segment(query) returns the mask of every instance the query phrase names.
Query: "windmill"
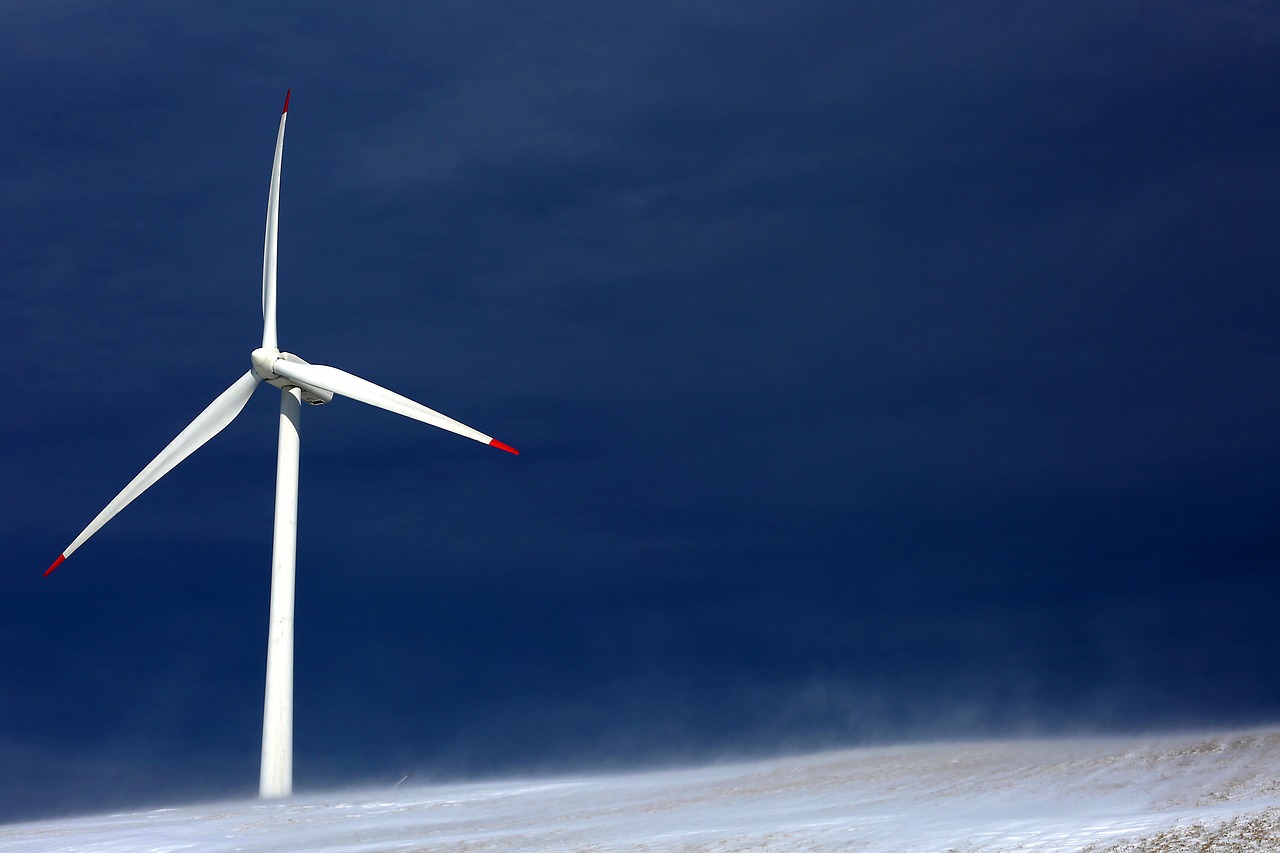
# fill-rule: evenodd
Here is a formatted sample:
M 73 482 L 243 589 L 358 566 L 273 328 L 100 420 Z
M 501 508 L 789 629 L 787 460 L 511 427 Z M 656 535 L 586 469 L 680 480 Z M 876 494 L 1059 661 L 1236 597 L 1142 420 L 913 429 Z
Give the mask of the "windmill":
M 270 606 L 260 781 L 260 797 L 287 797 L 292 790 L 293 629 L 301 402 L 319 406 L 340 395 L 444 429 L 514 454 L 519 451 L 487 435 L 383 387 L 333 367 L 308 362 L 278 348 L 276 322 L 276 273 L 279 191 L 283 144 L 290 95 L 287 91 L 278 131 L 267 208 L 262 287 L 263 333 L 261 346 L 250 353 L 251 369 L 214 400 L 109 503 L 44 572 L 45 577 L 139 495 L 222 430 L 241 412 L 261 381 L 281 389 Z

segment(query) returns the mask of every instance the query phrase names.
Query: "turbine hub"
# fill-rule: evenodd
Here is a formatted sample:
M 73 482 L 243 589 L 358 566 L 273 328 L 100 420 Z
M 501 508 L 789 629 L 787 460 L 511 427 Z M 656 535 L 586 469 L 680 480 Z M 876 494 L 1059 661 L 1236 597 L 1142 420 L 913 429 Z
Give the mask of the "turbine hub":
M 275 361 L 283 356 L 277 348 L 257 348 L 251 354 L 251 361 L 254 373 L 262 380 L 269 382 L 279 377 L 272 369 Z

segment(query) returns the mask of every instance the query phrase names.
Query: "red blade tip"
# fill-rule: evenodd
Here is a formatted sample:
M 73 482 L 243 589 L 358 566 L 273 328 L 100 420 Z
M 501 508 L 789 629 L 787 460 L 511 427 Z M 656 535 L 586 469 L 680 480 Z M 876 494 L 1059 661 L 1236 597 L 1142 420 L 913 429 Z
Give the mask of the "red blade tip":
M 286 93 L 286 97 L 284 103 L 282 111 L 282 115 L 288 112 L 288 108 L 290 95 L 292 90 L 290 88 Z
M 46 577 L 54 571 L 65 559 L 65 555 L 60 554 L 50 567 L 44 572 L 44 576 Z
M 519 451 L 512 447 L 496 439 L 492 439 L 489 446 L 495 447 L 513 454 L 519 455 Z

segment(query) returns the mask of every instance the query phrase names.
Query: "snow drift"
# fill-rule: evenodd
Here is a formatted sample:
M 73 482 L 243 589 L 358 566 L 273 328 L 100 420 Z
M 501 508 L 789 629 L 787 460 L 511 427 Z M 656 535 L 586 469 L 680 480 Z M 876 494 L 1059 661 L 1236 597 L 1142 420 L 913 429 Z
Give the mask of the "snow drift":
M 16 851 L 313 851 L 361 853 L 380 851 L 758 850 L 975 851 L 1268 851 L 1280 849 L 1280 728 L 1228 734 L 916 745 L 842 751 L 748 763 L 625 775 L 470 783 L 305 796 L 277 802 L 248 801 L 14 825 L 0 828 L 0 848 Z

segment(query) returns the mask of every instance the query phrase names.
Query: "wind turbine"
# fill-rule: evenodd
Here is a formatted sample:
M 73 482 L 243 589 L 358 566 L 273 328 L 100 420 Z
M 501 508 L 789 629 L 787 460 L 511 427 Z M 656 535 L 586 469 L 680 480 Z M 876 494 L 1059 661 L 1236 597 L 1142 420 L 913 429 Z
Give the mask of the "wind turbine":
M 267 208 L 263 269 L 262 309 L 264 322 L 261 346 L 250 353 L 251 369 L 216 398 L 105 507 L 44 572 L 46 577 L 105 524 L 143 492 L 228 425 L 240 413 L 261 381 L 281 389 L 269 626 L 260 781 L 260 797 L 288 796 L 292 790 L 293 630 L 301 402 L 319 405 L 343 396 L 408 417 L 515 454 L 519 451 L 485 434 L 385 388 L 333 367 L 310 363 L 278 348 L 276 271 L 279 193 L 282 152 L 291 89 L 286 94 L 278 131 Z

